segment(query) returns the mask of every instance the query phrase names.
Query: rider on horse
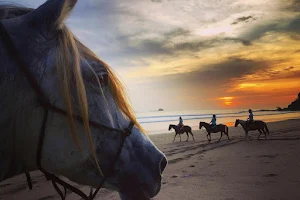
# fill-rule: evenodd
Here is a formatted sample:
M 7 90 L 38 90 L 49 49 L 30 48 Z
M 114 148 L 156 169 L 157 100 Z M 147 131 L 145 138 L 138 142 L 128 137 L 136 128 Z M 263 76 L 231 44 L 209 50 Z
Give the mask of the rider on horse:
M 210 123 L 211 125 L 211 129 L 215 128 L 216 124 L 216 115 L 214 114 Z
M 247 130 L 249 128 L 250 124 L 254 122 L 254 117 L 253 113 L 251 109 L 248 110 L 249 114 L 249 118 L 247 120 Z
M 183 127 L 183 120 L 180 115 L 179 120 L 179 124 L 177 125 L 179 130 Z

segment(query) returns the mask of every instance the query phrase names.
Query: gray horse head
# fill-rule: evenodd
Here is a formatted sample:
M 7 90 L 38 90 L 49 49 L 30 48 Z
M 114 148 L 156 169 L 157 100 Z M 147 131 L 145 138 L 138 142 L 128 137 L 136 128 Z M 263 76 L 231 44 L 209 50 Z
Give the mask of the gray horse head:
M 113 130 L 91 126 L 89 120 L 117 129 L 126 128 L 131 120 L 135 125 L 131 134 L 126 140 L 122 151 L 113 169 L 114 173 L 107 180 L 103 186 L 119 191 L 123 199 L 150 199 L 159 192 L 161 185 L 161 175 L 167 163 L 166 157 L 155 146 L 143 132 L 134 115 L 128 103 L 122 85 L 110 68 L 92 52 L 75 38 L 64 24 L 66 18 L 76 4 L 76 0 L 50 0 L 35 10 L 13 6 L 0 6 L 0 19 L 13 41 L 14 45 L 41 88 L 49 99 L 50 103 L 67 112 L 67 116 L 49 109 L 46 126 L 44 143 L 41 154 L 41 163 L 44 169 L 54 174 L 63 176 L 79 184 L 97 187 L 104 175 L 110 171 L 110 167 L 120 145 L 121 134 Z M 13 56 L 9 55 L 0 39 L 0 131 L 0 181 L 21 173 L 36 170 L 36 157 L 38 141 L 42 123 L 44 109 L 38 102 L 39 97 L 33 88 L 29 85 L 28 79 L 20 69 Z M 82 116 L 82 123 L 72 117 L 74 115 Z

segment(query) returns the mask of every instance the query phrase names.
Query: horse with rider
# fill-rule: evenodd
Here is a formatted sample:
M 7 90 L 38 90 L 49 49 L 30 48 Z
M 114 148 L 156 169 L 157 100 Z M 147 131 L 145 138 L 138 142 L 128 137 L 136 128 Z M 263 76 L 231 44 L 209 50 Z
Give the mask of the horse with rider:
M 249 112 L 249 116 L 247 120 L 246 121 L 238 119 L 236 119 L 235 126 L 236 127 L 240 124 L 244 130 L 245 132 L 245 139 L 249 138 L 248 133 L 249 131 L 253 131 L 257 130 L 259 133 L 259 135 L 257 139 L 259 139 L 261 134 L 264 133 L 265 137 L 265 139 L 267 139 L 267 135 L 269 135 L 269 131 L 267 126 L 265 122 L 260 120 L 254 120 L 254 115 L 252 110 L 250 109 L 247 111 Z
M 219 138 L 218 142 L 220 141 L 223 135 L 223 133 L 228 137 L 228 141 L 229 139 L 230 141 L 228 133 L 228 128 L 227 126 L 223 124 L 218 124 L 217 126 L 217 119 L 215 113 L 212 118 L 210 123 L 202 122 L 199 123 L 199 129 L 203 128 L 204 126 L 207 132 L 207 138 L 209 143 L 211 140 L 211 133 L 214 133 L 221 132 L 220 138 Z

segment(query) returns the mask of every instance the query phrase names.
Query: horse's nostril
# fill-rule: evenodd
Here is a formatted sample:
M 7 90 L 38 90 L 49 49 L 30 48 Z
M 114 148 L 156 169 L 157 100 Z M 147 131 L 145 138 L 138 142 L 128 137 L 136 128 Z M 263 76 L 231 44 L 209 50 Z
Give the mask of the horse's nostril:
M 167 161 L 166 157 L 163 157 L 163 158 L 160 163 L 160 174 L 162 174 L 162 173 L 166 167 L 167 165 Z

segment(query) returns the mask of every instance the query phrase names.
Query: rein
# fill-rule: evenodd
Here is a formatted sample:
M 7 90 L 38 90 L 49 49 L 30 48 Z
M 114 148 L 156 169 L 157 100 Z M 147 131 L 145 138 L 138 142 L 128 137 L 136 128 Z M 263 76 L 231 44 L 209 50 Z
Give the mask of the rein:
M 118 129 L 107 126 L 106 125 L 89 120 L 89 124 L 94 127 L 98 128 L 102 128 L 110 131 L 120 133 L 121 135 L 121 141 L 117 153 L 114 158 L 113 161 L 108 169 L 110 170 L 102 179 L 95 191 L 91 188 L 90 195 L 88 196 L 80 190 L 66 182 L 62 180 L 55 175 L 48 172 L 43 168 L 41 163 L 42 153 L 47 122 L 49 110 L 67 116 L 68 113 L 64 110 L 53 105 L 45 94 L 35 78 L 29 69 L 21 55 L 16 48 L 10 36 L 2 23 L 0 21 L 0 34 L 2 41 L 7 49 L 9 54 L 16 62 L 20 69 L 24 74 L 27 78 L 30 85 L 37 95 L 39 104 L 44 108 L 44 112 L 43 116 L 41 129 L 40 131 L 38 144 L 36 158 L 36 163 L 37 167 L 46 177 L 52 181 L 53 186 L 60 196 L 62 200 L 65 200 L 67 195 L 67 189 L 75 193 L 81 197 L 85 200 L 92 200 L 94 199 L 108 177 L 112 176 L 114 172 L 114 168 L 115 164 L 119 157 L 124 145 L 126 138 L 131 135 L 134 124 L 131 120 L 127 128 L 123 129 Z M 26 176 L 29 188 L 32 189 L 32 183 L 31 178 L 29 173 L 27 171 Z M 82 117 L 74 114 L 72 117 L 81 123 L 83 123 Z M 58 184 L 64 188 L 63 192 L 59 189 Z

